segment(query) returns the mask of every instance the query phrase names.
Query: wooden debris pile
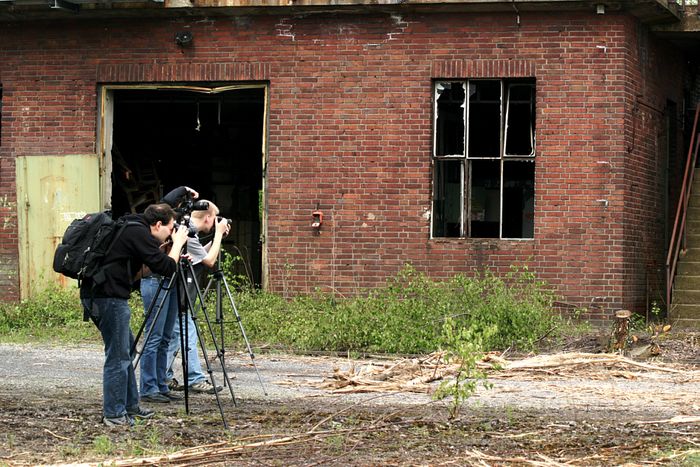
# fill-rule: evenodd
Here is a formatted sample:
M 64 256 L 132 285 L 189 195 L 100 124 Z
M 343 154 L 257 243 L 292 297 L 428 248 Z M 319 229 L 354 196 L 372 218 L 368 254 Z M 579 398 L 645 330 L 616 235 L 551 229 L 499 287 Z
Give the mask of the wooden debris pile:
M 700 381 L 700 371 L 691 371 L 666 364 L 653 364 L 637 361 L 615 353 L 594 354 L 573 352 L 548 355 L 539 355 L 521 360 L 508 361 L 496 355 L 488 355 L 482 360 L 481 366 L 485 364 L 502 371 L 494 372 L 489 372 L 489 377 L 502 378 L 516 377 L 520 379 L 527 378 L 541 379 L 543 377 L 561 377 L 565 378 L 582 377 L 590 379 L 606 379 L 617 377 L 632 379 L 643 377 L 652 378 L 658 378 L 658 374 L 672 374 L 686 382 L 695 381 Z
M 607 379 L 616 378 L 635 379 L 639 378 L 658 379 L 667 379 L 669 375 L 684 382 L 700 381 L 700 371 L 692 371 L 661 364 L 656 365 L 633 360 L 618 354 L 564 353 L 549 355 L 540 355 L 520 360 L 509 361 L 497 354 L 487 354 L 478 365 L 479 369 L 486 371 L 489 379 L 512 378 L 531 380 L 550 378 L 568 378 Z M 314 385 L 315 387 L 330 390 L 335 393 L 388 392 L 407 392 L 430 393 L 436 388 L 432 383 L 457 375 L 460 363 L 448 360 L 444 352 L 435 352 L 423 358 L 401 359 L 391 363 L 370 363 L 359 366 L 354 364 L 346 370 L 335 368 L 333 375 Z
M 435 352 L 423 358 L 401 359 L 389 364 L 373 363 L 361 366 L 353 364 L 347 371 L 335 367 L 333 376 L 324 380 L 317 387 L 331 390 L 337 393 L 368 392 L 409 392 L 428 393 L 432 391 L 430 383 L 437 381 L 449 376 L 456 374 L 458 365 L 445 362 L 445 352 Z

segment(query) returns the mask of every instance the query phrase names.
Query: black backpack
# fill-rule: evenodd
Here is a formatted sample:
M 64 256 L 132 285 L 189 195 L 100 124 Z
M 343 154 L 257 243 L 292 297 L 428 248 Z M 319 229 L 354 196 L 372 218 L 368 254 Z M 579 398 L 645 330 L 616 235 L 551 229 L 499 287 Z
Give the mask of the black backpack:
M 136 222 L 128 222 L 123 219 L 113 220 L 110 210 L 85 215 L 83 218 L 74 220 L 65 231 L 62 242 L 56 249 L 53 261 L 53 268 L 55 272 L 77 280 L 80 286 L 81 281 L 87 278 L 92 279 L 97 285 L 104 280 L 104 274 L 100 274 L 103 268 L 103 261 L 127 224 L 132 224 Z

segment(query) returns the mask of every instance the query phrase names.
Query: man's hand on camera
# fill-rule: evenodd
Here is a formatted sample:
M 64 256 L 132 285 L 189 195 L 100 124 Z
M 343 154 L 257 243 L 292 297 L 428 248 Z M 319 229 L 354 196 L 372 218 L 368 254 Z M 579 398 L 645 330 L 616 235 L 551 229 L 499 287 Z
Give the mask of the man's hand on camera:
M 173 241 L 173 249 L 179 251 L 183 247 L 187 240 L 188 230 L 185 226 L 178 226 L 177 230 L 172 233 L 171 237 Z
M 223 236 L 227 235 L 229 230 L 229 227 L 227 219 L 223 218 L 216 222 L 216 233 L 220 233 Z
M 179 225 L 175 227 L 178 229 L 172 232 L 170 237 L 172 240 L 173 244 L 168 255 L 171 259 L 177 263 L 180 258 L 180 253 L 187 240 L 187 236 L 188 230 L 185 226 Z

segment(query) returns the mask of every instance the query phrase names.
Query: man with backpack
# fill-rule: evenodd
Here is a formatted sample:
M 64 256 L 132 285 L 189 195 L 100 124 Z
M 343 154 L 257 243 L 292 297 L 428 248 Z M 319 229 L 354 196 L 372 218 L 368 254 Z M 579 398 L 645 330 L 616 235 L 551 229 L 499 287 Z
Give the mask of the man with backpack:
M 124 225 L 103 260 L 99 285 L 93 278 L 83 278 L 80 290 L 82 304 L 90 318 L 99 329 L 104 342 L 105 360 L 103 371 L 103 423 L 108 426 L 132 425 L 134 418 L 151 418 L 154 412 L 140 407 L 138 390 L 130 353 L 131 347 L 134 339 L 129 326 L 131 313 L 128 303 L 132 284 L 135 279 L 135 272 L 139 272 L 144 264 L 156 273 L 169 277 L 175 273 L 182 248 L 187 240 L 187 229 L 181 228 L 174 232 L 175 224 L 175 211 L 167 204 L 148 205 L 144 213 L 126 216 Z M 170 253 L 166 254 L 158 247 L 169 238 L 173 241 Z

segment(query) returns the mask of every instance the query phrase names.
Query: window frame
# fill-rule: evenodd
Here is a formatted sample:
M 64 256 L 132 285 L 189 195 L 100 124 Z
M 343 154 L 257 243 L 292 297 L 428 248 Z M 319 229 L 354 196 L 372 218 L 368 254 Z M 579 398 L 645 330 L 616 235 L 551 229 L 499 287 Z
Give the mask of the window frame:
M 504 237 L 504 203 L 505 193 L 504 176 L 507 164 L 527 162 L 535 164 L 536 154 L 536 78 L 515 79 L 503 78 L 464 78 L 462 79 L 437 79 L 432 82 L 433 112 L 433 142 L 431 163 L 433 168 L 430 235 L 431 239 L 470 238 L 479 238 L 513 240 L 532 240 L 534 236 L 534 190 L 535 166 L 532 167 L 531 184 L 521 180 L 523 193 L 530 187 L 532 207 L 530 211 L 523 207 L 521 211 L 523 218 L 530 212 L 533 217 L 526 227 L 523 222 L 521 229 L 523 237 Z M 480 82 L 498 82 L 500 87 L 499 103 L 499 141 L 498 156 L 488 155 L 476 155 L 471 153 L 470 128 L 472 113 L 472 95 L 479 91 L 470 87 Z M 473 236 L 472 214 L 474 186 L 474 162 L 498 161 L 498 188 L 499 192 L 498 213 L 498 236 Z M 438 147 L 443 144 L 440 138 L 445 138 L 444 130 L 440 125 L 440 98 L 445 89 L 453 89 L 454 84 L 461 84 L 464 94 L 462 106 L 462 113 L 464 134 L 462 154 L 438 154 Z M 447 189 L 444 183 L 446 170 L 437 166 L 448 161 L 459 162 L 461 179 L 460 194 L 459 236 L 448 235 L 446 207 L 449 204 L 443 196 Z M 515 138 L 515 125 L 509 121 L 515 105 L 521 105 L 529 103 L 529 118 L 526 122 L 528 126 L 530 153 L 526 154 L 506 154 L 510 136 Z M 513 98 L 513 90 L 518 87 L 529 87 L 529 99 Z M 439 207 L 441 210 L 442 224 L 438 224 L 435 219 Z M 441 235 L 436 235 L 439 226 Z M 487 101 L 474 101 L 482 103 Z

